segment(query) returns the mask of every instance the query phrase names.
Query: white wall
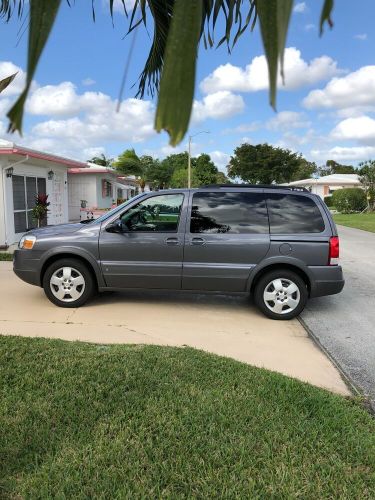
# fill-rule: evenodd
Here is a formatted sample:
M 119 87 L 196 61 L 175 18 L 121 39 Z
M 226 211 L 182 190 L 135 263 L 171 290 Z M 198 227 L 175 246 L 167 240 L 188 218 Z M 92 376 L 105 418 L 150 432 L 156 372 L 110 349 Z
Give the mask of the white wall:
M 58 224 L 68 222 L 67 170 L 67 167 L 51 162 L 45 162 L 45 166 L 37 165 L 33 159 L 29 160 L 14 167 L 13 175 L 40 177 L 46 179 L 46 190 L 50 204 L 47 219 L 47 224 Z M 5 169 L 17 162 L 11 157 L 4 156 L 2 160 L 3 168 L 1 174 L 2 184 L 0 194 L 0 245 L 10 245 L 18 241 L 23 233 L 15 233 L 14 224 L 13 195 L 12 177 L 6 177 Z M 51 169 L 54 173 L 54 178 L 48 181 L 48 173 Z
M 80 221 L 80 216 L 81 200 L 86 200 L 88 209 L 97 206 L 96 176 L 92 174 L 68 174 L 68 191 L 69 207 L 68 212 L 70 221 Z
M 5 177 L 5 169 L 7 165 L 7 158 L 0 158 L 0 247 L 6 245 L 6 235 L 5 231 L 6 225 L 6 220 L 5 199 L 4 187 Z

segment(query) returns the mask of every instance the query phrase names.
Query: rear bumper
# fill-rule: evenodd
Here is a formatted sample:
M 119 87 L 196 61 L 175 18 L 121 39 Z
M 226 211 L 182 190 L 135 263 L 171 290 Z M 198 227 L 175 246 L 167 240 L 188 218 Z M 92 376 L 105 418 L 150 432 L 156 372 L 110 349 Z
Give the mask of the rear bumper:
M 40 286 L 40 271 L 39 273 L 40 260 L 33 258 L 32 250 L 15 250 L 14 254 L 13 263 L 13 270 L 16 275 L 25 282 L 33 285 Z
M 312 275 L 310 297 L 316 297 L 328 295 L 336 294 L 341 292 L 344 286 L 345 282 L 341 266 L 310 266 L 309 269 Z

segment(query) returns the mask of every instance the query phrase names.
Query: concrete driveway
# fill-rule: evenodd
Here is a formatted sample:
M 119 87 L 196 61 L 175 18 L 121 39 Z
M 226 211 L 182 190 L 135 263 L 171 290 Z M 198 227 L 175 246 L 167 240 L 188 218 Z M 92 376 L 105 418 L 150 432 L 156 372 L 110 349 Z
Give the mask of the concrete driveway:
M 61 309 L 50 303 L 40 288 L 25 284 L 12 273 L 12 263 L 0 262 L 0 333 L 10 335 L 36 336 L 103 343 L 137 343 L 176 346 L 190 346 L 233 358 L 253 365 L 268 368 L 344 395 L 350 394 L 338 371 L 331 362 L 307 335 L 305 330 L 297 320 L 285 322 L 269 320 L 255 310 L 248 298 L 235 296 L 198 295 L 155 292 L 131 292 L 102 294 L 88 305 L 78 309 Z
M 356 385 L 360 389 L 369 396 L 375 410 L 375 233 L 339 226 L 341 264 L 343 266 L 346 283 L 343 291 L 340 295 L 311 299 L 301 317 L 308 327 Z

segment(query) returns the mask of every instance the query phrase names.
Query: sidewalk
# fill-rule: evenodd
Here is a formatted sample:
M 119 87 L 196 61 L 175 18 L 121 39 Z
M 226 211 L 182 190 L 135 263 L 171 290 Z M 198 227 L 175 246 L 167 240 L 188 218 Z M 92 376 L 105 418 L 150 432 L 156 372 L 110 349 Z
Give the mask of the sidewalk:
M 47 300 L 42 289 L 24 283 L 13 274 L 11 262 L 0 262 L 0 334 L 56 338 L 102 343 L 135 343 L 180 346 L 187 345 L 210 352 L 234 358 L 240 361 L 279 372 L 344 395 L 350 394 L 338 371 L 331 362 L 309 337 L 298 321 L 273 321 L 266 318 L 253 307 L 247 297 L 184 294 L 160 292 L 130 292 L 101 294 L 86 306 L 78 309 L 65 309 L 56 307 Z

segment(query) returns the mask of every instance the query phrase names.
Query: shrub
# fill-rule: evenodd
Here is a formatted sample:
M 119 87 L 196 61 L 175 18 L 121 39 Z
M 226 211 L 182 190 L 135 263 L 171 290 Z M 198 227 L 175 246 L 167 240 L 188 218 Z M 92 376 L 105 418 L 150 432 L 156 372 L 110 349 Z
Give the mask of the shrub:
M 363 189 L 359 188 L 346 188 L 344 189 L 340 189 L 335 191 L 332 196 L 332 203 L 339 212 L 344 213 L 359 212 L 365 209 L 367 205 L 366 195 Z
M 324 201 L 328 207 L 332 207 L 333 206 L 332 195 L 330 195 L 325 197 L 324 196 Z

